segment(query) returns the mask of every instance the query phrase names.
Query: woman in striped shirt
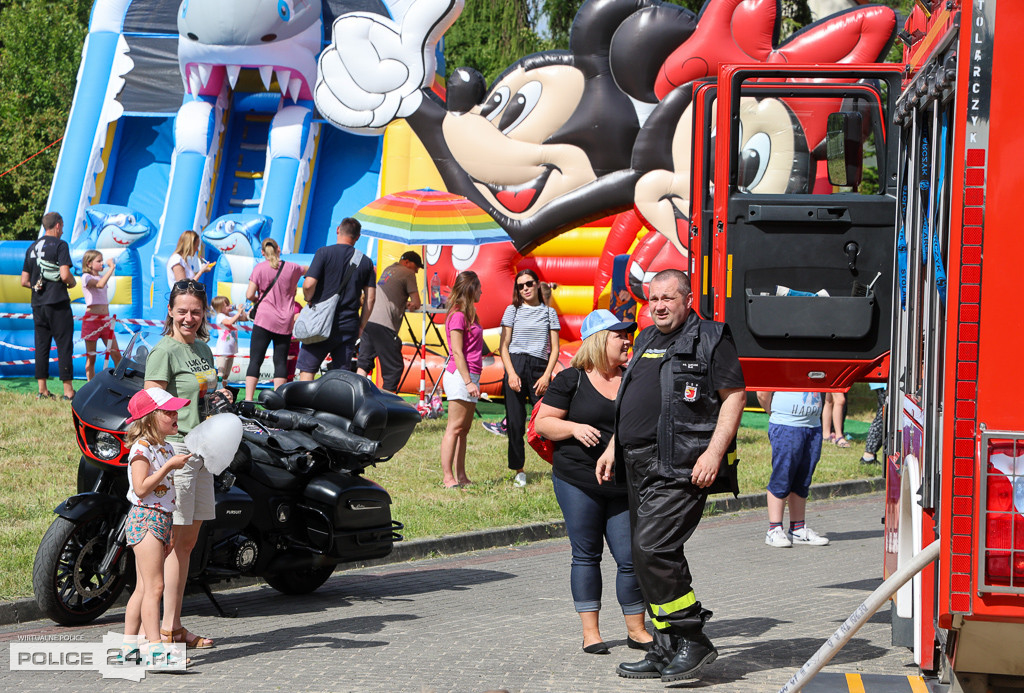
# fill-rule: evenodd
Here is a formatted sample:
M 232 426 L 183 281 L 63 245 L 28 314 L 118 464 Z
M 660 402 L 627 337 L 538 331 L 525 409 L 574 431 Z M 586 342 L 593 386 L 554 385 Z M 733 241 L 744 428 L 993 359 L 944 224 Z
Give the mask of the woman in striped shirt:
M 528 401 L 533 407 L 538 403 L 547 388 L 557 363 L 559 346 L 558 334 L 560 326 L 557 313 L 544 302 L 537 275 L 531 269 L 524 269 L 516 274 L 512 304 L 507 307 L 501 319 L 500 355 L 504 366 L 503 392 L 505 401 L 508 443 L 508 468 L 515 472 L 514 485 L 521 487 L 526 485 L 524 436 L 527 422 L 525 406 Z

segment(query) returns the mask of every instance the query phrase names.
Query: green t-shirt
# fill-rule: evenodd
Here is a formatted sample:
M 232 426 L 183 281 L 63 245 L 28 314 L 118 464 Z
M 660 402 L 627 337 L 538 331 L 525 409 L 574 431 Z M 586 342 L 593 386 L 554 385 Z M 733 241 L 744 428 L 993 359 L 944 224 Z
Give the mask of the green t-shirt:
M 190 404 L 179 411 L 179 435 L 168 437 L 172 441 L 179 441 L 206 417 L 206 408 L 203 398 L 217 390 L 217 374 L 212 350 L 207 343 L 197 340 L 190 345 L 178 341 L 169 336 L 164 336 L 147 357 L 145 379 L 155 381 L 165 381 L 167 391 L 174 396 L 190 399 Z

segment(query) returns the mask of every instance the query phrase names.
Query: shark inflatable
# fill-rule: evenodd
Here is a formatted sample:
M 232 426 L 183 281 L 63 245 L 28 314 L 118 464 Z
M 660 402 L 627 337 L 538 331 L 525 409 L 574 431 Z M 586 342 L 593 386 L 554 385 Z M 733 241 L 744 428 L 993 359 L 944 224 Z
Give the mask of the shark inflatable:
M 143 245 L 156 231 L 151 221 L 141 214 L 123 206 L 102 204 L 89 207 L 85 210 L 84 227 L 70 246 L 72 261 L 79 274 L 82 269 L 82 257 L 87 250 L 96 249 L 103 253 L 104 260 L 113 258 L 116 263 L 115 275 L 107 287 L 108 298 L 111 304 L 111 310 L 124 319 L 142 317 L 143 293 L 142 262 L 137 246 Z
M 252 270 L 261 259 L 261 242 L 268 236 L 271 226 L 271 219 L 265 216 L 256 214 L 228 214 L 213 220 L 201 234 L 201 239 L 207 246 L 218 252 L 220 256 L 214 272 L 215 294 L 229 296 L 232 303 L 241 304 L 245 299 L 245 293 Z

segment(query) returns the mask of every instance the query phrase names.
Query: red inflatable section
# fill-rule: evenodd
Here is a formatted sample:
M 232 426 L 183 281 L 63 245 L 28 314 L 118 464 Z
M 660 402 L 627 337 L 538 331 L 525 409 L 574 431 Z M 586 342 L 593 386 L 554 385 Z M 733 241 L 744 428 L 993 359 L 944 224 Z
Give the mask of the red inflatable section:
M 536 272 L 541 281 L 563 285 L 591 285 L 598 270 L 600 258 L 596 257 L 543 257 L 528 256 L 522 259 L 518 265 L 518 270 L 531 269 Z
M 425 274 L 428 281 L 432 281 L 436 271 L 444 293 L 453 285 L 456 277 L 460 272 L 468 270 L 475 271 L 481 281 L 482 295 L 481 300 L 477 305 L 478 319 L 485 329 L 498 327 L 505 307 L 511 302 L 517 264 L 523 259 L 510 242 L 473 246 L 427 246 Z M 443 324 L 445 315 L 436 315 L 434 321 Z
M 726 63 L 865 63 L 874 61 L 881 57 L 896 29 L 896 15 L 892 9 L 882 6 L 871 6 L 842 12 L 803 28 L 778 47 L 773 46 L 778 8 L 777 0 L 722 0 L 705 6 L 693 35 L 671 54 L 662 67 L 656 80 L 655 92 L 660 100 L 675 88 L 697 79 L 715 76 L 720 65 Z M 817 142 L 808 132 L 808 140 Z
M 616 216 L 601 254 L 593 281 L 595 303 L 612 279 L 613 264 L 615 256 L 628 253 L 638 234 L 644 229 L 644 225 L 633 209 Z

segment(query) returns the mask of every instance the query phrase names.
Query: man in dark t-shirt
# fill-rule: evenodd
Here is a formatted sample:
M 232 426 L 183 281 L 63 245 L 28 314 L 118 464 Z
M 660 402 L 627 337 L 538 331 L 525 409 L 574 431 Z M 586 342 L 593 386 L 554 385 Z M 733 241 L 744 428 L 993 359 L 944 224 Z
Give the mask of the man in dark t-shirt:
M 329 353 L 332 359 L 329 369 L 343 368 L 355 371 L 352 363 L 358 341 L 373 309 L 376 287 L 375 268 L 371 260 L 357 251 L 354 247 L 360 236 L 361 226 L 356 219 L 344 218 L 337 228 L 337 244 L 323 247 L 317 250 L 306 274 L 302 289 L 307 303 L 314 303 L 338 293 L 339 297 L 331 334 L 326 340 L 314 344 L 302 345 L 296 362 L 300 380 L 311 380 Z
M 63 222 L 60 213 L 50 212 L 43 216 L 44 234 L 27 249 L 21 276 L 21 285 L 32 290 L 31 301 L 34 325 L 35 347 L 35 375 L 38 382 L 38 398 L 54 398 L 47 388 L 51 342 L 56 344 L 60 379 L 63 385 L 63 399 L 69 400 L 75 395 L 72 383 L 73 319 L 68 290 L 77 284 L 70 270 L 71 262 L 68 244 L 62 240 Z
M 654 325 L 643 330 L 635 342 L 633 359 L 623 377 L 618 394 L 613 442 L 597 462 L 598 482 L 611 481 L 613 472 L 627 481 L 633 534 L 634 569 L 654 627 L 654 646 L 643 661 L 618 665 L 617 673 L 625 678 L 660 678 L 666 683 L 699 677 L 701 669 L 717 657 L 717 651 L 702 630 L 711 613 L 696 600 L 684 548 L 702 516 L 709 486 L 713 483 L 738 428 L 745 400 L 744 383 L 735 346 L 726 325 L 701 320 L 691 309 L 692 297 L 687 274 L 675 269 L 659 272 L 650 283 L 649 309 Z

